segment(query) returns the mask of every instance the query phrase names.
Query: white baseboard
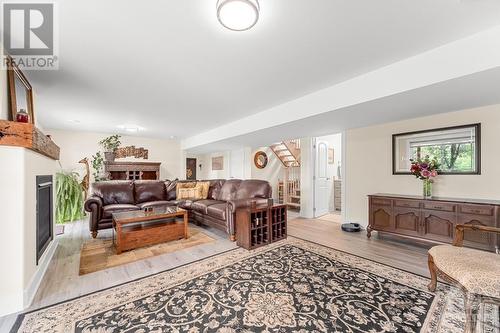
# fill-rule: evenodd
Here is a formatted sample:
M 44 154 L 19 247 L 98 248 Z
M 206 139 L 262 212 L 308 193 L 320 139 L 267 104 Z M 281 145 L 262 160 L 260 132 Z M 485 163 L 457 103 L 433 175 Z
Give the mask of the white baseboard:
M 58 244 L 58 239 L 54 238 L 40 259 L 38 263 L 38 268 L 31 280 L 27 288 L 24 289 L 24 309 L 28 308 L 31 304 L 50 263 L 56 251 Z

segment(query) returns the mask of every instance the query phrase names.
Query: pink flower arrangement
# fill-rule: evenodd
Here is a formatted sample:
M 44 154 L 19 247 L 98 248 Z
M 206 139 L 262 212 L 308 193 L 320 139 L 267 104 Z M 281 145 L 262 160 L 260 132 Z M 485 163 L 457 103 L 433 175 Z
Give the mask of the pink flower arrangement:
M 423 159 L 411 160 L 410 173 L 417 177 L 419 179 L 432 181 L 432 179 L 438 175 L 439 163 L 434 159 L 431 160 L 428 155 Z

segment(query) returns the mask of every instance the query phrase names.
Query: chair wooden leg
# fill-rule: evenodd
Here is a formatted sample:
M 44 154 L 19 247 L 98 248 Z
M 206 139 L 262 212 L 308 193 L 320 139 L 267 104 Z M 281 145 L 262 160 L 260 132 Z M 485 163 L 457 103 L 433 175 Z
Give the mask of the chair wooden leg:
M 436 290 L 437 284 L 437 270 L 432 257 L 429 253 L 428 258 L 428 265 L 431 277 L 431 281 L 428 285 L 428 287 L 429 291 L 433 292 Z
M 94 240 L 97 236 L 98 232 L 96 231 L 92 231 L 91 234 L 91 235 Z
M 479 302 L 476 296 L 470 293 L 466 293 L 464 299 L 465 311 L 466 317 L 465 328 L 464 333 L 475 333 L 476 331 L 478 311 L 479 309 Z

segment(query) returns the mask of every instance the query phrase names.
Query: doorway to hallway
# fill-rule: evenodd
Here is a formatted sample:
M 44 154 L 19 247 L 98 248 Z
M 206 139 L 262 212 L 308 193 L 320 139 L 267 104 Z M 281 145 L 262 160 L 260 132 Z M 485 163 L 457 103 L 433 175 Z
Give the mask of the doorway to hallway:
M 319 218 L 334 222 L 341 222 L 342 184 L 342 173 L 341 169 L 342 161 L 342 133 L 334 134 L 315 138 L 313 144 L 314 160 L 313 188 L 314 200 L 314 206 L 313 210 L 315 218 Z

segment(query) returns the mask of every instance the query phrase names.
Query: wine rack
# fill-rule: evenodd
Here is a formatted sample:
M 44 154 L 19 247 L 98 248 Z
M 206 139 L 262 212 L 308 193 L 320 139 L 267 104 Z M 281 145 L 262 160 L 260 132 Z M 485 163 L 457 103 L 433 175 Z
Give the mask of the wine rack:
M 287 237 L 287 205 L 278 205 L 270 207 L 270 213 L 271 217 L 270 222 L 271 227 L 270 236 L 271 236 L 270 241 L 273 242 L 278 241 Z
M 238 209 L 236 213 L 236 222 L 237 244 L 249 250 L 286 238 L 287 232 L 287 220 L 286 205 L 266 206 L 261 206 L 242 208 Z

